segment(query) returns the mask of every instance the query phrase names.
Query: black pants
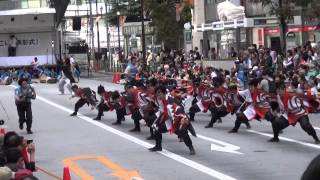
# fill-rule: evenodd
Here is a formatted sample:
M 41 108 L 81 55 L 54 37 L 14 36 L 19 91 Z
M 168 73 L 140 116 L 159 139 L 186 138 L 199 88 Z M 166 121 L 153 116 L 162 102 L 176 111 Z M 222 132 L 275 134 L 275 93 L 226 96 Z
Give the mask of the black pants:
M 194 99 L 192 101 L 192 106 L 196 104 L 198 101 L 196 97 L 194 97 Z
M 165 123 L 158 125 L 158 129 L 154 132 L 155 136 L 156 143 L 156 147 L 162 148 L 162 133 L 166 133 L 167 131 L 167 129 Z M 176 130 L 175 134 L 177 134 L 179 138 L 183 139 L 183 140 L 185 144 L 189 149 L 192 148 L 193 148 L 192 142 L 187 129 Z
M 87 103 L 87 100 L 85 99 L 80 98 L 76 103 L 75 106 L 74 112 L 77 113 L 80 108 Z
M 197 113 L 201 111 L 197 104 L 195 104 L 191 106 L 189 110 L 189 113 L 190 121 L 194 121 L 195 115 Z
M 271 122 L 274 136 L 275 139 L 278 139 L 280 131 L 286 128 L 290 125 L 288 121 L 285 117 L 282 116 L 278 117 L 272 117 L 272 116 L 268 114 L 268 119 Z M 298 121 L 301 127 L 306 133 L 314 138 L 314 140 L 318 141 L 319 140 L 315 130 L 311 124 L 307 115 L 306 116 L 302 116 L 302 117 L 298 119 Z
M 236 118 L 235 125 L 233 129 L 233 131 L 237 132 L 240 127 L 242 123 L 246 124 L 247 127 L 250 127 L 249 121 L 246 116 L 242 113 L 238 113 L 237 115 L 236 113 Z
M 126 113 L 126 109 L 122 107 L 120 107 L 120 106 L 116 108 L 116 114 L 117 118 L 116 122 L 120 124 L 121 124 L 122 121 L 125 117 Z
M 302 117 L 297 121 L 299 122 L 301 127 L 306 133 L 314 138 L 314 140 L 319 141 L 317 134 L 315 130 L 311 124 L 309 120 L 308 116 L 304 116 Z
M 140 109 L 135 109 L 132 113 L 131 119 L 132 118 L 134 120 L 135 128 L 136 129 L 140 130 L 140 121 L 142 118 L 142 116 L 139 110 Z
M 144 117 L 143 117 L 146 123 L 150 130 L 150 137 L 154 137 L 154 129 L 151 127 L 154 122 L 157 118 L 155 114 L 155 112 L 151 112 L 147 113 L 144 113 Z
M 108 111 L 111 109 L 104 103 L 100 103 L 98 106 L 98 113 L 97 117 L 100 118 L 102 117 L 103 113 L 103 112 Z
M 286 128 L 290 125 L 287 119 L 282 116 L 278 117 L 277 117 L 273 119 L 274 120 L 269 122 L 271 122 L 274 136 L 275 139 L 279 139 L 278 138 L 280 131 L 281 131 Z
M 16 56 L 16 47 L 9 47 L 8 50 L 8 55 L 9 57 L 13 57 Z
M 31 130 L 32 124 L 32 113 L 31 102 L 24 102 L 20 103 L 15 104 L 17 105 L 17 109 L 19 118 L 19 123 L 22 124 L 25 122 L 26 122 L 27 128 L 27 130 Z
M 228 113 L 225 107 L 217 108 L 212 106 L 208 109 L 211 111 L 211 120 L 209 124 L 207 125 L 209 126 L 213 126 L 214 122 L 215 124 L 217 120 L 222 117 L 226 116 Z

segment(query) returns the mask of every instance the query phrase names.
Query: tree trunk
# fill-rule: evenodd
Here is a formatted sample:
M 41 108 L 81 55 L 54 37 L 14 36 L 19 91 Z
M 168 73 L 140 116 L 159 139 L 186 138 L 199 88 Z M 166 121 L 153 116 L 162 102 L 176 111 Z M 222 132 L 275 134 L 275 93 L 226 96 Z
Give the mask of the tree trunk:
M 284 54 L 286 53 L 286 35 L 288 30 L 288 26 L 285 20 L 283 20 L 285 19 L 280 17 L 280 37 L 281 45 L 281 49 Z
M 283 10 L 280 10 L 279 16 L 280 32 L 281 51 L 285 54 L 286 52 L 286 35 L 288 30 L 288 26 L 286 20 L 286 18 L 284 14 Z M 283 3 L 282 5 L 283 1 L 281 0 L 279 0 L 279 8 L 282 9 L 283 7 Z

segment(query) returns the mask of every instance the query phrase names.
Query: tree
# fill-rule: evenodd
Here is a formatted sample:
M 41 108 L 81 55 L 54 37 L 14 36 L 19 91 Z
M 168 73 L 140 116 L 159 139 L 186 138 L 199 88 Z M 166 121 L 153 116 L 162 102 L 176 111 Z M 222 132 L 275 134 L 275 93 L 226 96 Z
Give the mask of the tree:
M 183 27 L 186 22 L 190 22 L 192 17 L 191 12 L 192 6 L 186 5 L 182 11 L 180 20 L 178 22 L 176 19 L 176 0 L 144 0 L 144 17 L 153 21 L 149 24 L 154 27 L 156 39 L 159 44 L 163 42 L 166 49 L 169 49 L 178 47 L 179 39 L 183 33 Z M 132 0 L 121 0 L 122 4 L 120 3 L 114 3 L 110 13 L 108 13 L 108 17 L 107 19 L 111 25 L 117 25 L 117 11 L 119 11 L 122 16 L 126 16 L 130 19 L 137 19 L 137 21 L 141 21 L 141 6 L 140 1 Z
M 274 15 L 278 17 L 280 28 L 280 32 L 281 48 L 283 52 L 286 52 L 286 34 L 288 30 L 288 23 L 289 19 L 293 17 L 295 10 L 297 6 L 303 7 L 307 7 L 312 1 L 317 1 L 315 0 L 250 0 L 251 2 L 256 3 L 262 3 L 262 6 L 269 8 L 270 12 L 268 12 L 272 15 Z
M 309 0 L 307 5 L 306 3 L 304 6 L 305 8 L 306 6 L 306 15 L 311 18 L 317 18 L 319 23 L 320 23 L 319 21 L 320 13 L 319 8 L 320 10 L 320 2 L 317 0 L 311 0 L 311 3 Z
M 130 15 L 128 14 L 132 12 L 129 12 L 127 8 L 128 6 L 124 3 L 119 3 L 113 2 L 115 3 L 110 3 L 112 4 L 112 8 L 110 12 L 107 14 L 107 18 L 106 19 L 110 25 L 115 26 L 117 26 L 118 22 L 118 17 L 117 12 L 120 12 L 121 16 L 125 16 Z M 125 2 L 128 3 L 130 2 Z
M 191 12 L 191 6 L 185 6 L 181 13 L 181 17 L 179 21 L 176 20 L 176 0 L 151 0 L 147 1 L 145 5 L 148 12 L 146 13 L 152 21 L 151 26 L 154 26 L 156 36 L 158 43 L 163 43 L 166 49 L 177 48 L 180 40 L 180 38 L 183 33 L 183 27 L 186 22 L 190 22 L 192 17 Z

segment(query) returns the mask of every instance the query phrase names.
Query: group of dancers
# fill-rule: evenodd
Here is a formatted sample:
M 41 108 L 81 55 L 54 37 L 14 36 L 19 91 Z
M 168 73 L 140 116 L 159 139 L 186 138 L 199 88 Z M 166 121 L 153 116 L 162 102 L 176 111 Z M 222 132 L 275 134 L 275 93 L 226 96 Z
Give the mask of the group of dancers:
M 146 138 L 149 140 L 155 140 L 155 146 L 150 151 L 162 151 L 162 134 L 168 132 L 175 135 L 186 144 L 192 156 L 195 152 L 189 133 L 196 137 L 196 132 L 192 124 L 195 119 L 196 113 L 203 112 L 211 112 L 211 118 L 206 128 L 211 128 L 217 122 L 229 114 L 234 115 L 235 119 L 235 125 L 228 133 L 237 133 L 242 123 L 251 129 L 250 121 L 255 120 L 267 120 L 272 124 L 273 136 L 269 141 L 274 142 L 279 142 L 279 133 L 290 125 L 295 126 L 298 122 L 302 129 L 313 138 L 317 145 L 319 140 L 316 132 L 310 122 L 308 114 L 320 112 L 320 100 L 313 94 L 309 91 L 299 92 L 285 80 L 280 80 L 276 85 L 269 83 L 269 92 L 266 91 L 259 86 L 263 79 L 255 78 L 248 80 L 247 87 L 241 86 L 232 80 L 228 75 L 216 76 L 212 78 L 209 76 L 203 77 L 195 75 L 192 79 L 177 78 L 155 77 L 143 81 L 133 80 L 125 85 L 123 92 L 106 90 L 102 85 L 98 86 L 97 91 L 88 88 L 84 88 L 74 85 L 71 87 L 74 96 L 79 97 L 74 110 L 71 116 L 76 116 L 80 107 L 86 104 L 91 105 L 92 109 L 97 109 L 98 113 L 94 120 L 100 120 L 106 111 L 116 111 L 116 120 L 112 125 L 120 125 L 125 119 L 125 117 L 130 115 L 134 123 L 134 128 L 129 131 L 134 132 L 140 132 L 141 128 L 140 122 L 143 120 L 150 130 L 150 136 Z M 193 99 L 190 107 L 186 107 L 186 103 L 189 99 Z M 101 98 L 100 102 L 97 99 L 96 92 Z M 214 70 L 215 74 L 220 74 L 218 70 Z

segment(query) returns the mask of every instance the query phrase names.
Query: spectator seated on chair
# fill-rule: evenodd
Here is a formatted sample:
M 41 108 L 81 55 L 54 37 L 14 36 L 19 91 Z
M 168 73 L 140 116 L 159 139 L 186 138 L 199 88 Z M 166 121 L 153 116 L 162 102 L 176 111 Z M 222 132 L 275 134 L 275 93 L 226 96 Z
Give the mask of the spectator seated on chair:
M 4 71 L 0 72 L 0 85 L 10 85 L 12 83 L 12 79 L 11 72 L 9 71 Z
M 40 77 L 40 83 L 47 83 L 52 84 L 57 83 L 58 79 L 57 78 L 56 72 L 55 74 L 54 70 L 44 69 L 44 70 Z
M 32 78 L 30 74 L 24 66 L 23 70 L 22 68 L 18 74 L 18 79 L 16 80 L 24 79 L 28 79 L 28 83 L 31 84 L 31 82 Z

